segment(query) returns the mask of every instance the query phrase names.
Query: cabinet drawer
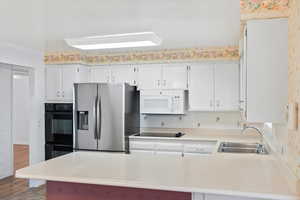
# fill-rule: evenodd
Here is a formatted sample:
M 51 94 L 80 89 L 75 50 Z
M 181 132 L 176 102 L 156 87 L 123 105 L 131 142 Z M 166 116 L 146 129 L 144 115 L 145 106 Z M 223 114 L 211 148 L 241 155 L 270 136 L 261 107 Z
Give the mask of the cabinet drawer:
M 212 153 L 214 148 L 214 146 L 197 145 L 185 145 L 184 148 L 184 152 L 187 153 Z
M 155 144 L 150 142 L 146 142 L 134 141 L 130 141 L 130 150 L 154 150 L 155 146 Z
M 159 151 L 169 151 L 178 152 L 182 152 L 183 148 L 183 145 L 182 144 L 170 143 L 157 143 L 156 146 L 156 150 Z
M 130 154 L 135 155 L 142 155 L 140 156 L 149 155 L 154 155 L 154 151 L 148 150 L 130 150 Z

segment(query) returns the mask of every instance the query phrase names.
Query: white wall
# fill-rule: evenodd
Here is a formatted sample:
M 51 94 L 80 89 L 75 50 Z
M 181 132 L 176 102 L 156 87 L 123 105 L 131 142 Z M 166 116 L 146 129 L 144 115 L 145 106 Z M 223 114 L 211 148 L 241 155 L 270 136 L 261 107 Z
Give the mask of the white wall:
M 29 145 L 29 129 L 30 117 L 29 119 L 28 115 L 30 112 L 30 97 L 29 76 L 27 75 L 23 75 L 15 73 L 14 72 L 13 79 L 13 103 L 12 110 L 13 108 L 12 115 L 13 115 L 12 122 L 13 126 L 12 127 L 13 143 L 16 144 L 22 144 Z
M 6 177 L 13 174 L 13 170 L 12 147 L 11 142 L 12 144 L 11 129 L 11 71 L 7 65 L 4 65 L 0 63 L 0 89 L 1 93 L 0 104 L 0 179 Z
M 33 79 L 31 79 L 33 91 L 31 95 L 30 106 L 30 111 L 28 116 L 31 120 L 29 124 L 29 128 L 30 158 L 30 165 L 37 163 L 44 160 L 44 145 L 45 141 L 44 136 L 44 101 L 45 97 L 44 88 L 44 77 L 45 69 L 43 59 L 43 53 L 29 49 L 13 45 L 4 44 L 0 44 L 0 63 L 7 63 L 27 67 L 32 70 L 32 75 Z M 9 141 L 9 139 L 1 137 L 1 142 L 12 145 L 12 141 Z M 31 180 L 30 182 L 30 186 L 36 186 L 43 182 Z M 10 138 L 12 135 L 10 130 L 10 132 Z

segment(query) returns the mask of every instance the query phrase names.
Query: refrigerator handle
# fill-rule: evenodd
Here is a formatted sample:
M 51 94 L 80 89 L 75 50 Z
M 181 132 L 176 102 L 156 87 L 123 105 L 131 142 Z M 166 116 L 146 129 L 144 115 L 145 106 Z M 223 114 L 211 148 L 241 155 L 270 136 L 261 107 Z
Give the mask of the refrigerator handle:
M 101 135 L 102 119 L 102 113 L 101 100 L 101 96 L 98 100 L 97 105 L 97 126 L 98 130 L 97 133 L 98 131 L 97 139 L 99 140 L 101 139 Z
M 97 139 L 98 139 L 97 130 L 97 110 L 98 110 L 97 108 L 98 96 L 96 96 L 94 102 L 93 111 L 94 125 L 94 138 Z

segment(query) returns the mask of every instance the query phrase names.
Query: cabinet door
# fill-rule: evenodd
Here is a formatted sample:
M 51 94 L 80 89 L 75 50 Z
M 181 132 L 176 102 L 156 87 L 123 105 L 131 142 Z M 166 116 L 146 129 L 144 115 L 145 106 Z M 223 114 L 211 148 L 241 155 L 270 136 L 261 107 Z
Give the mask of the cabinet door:
M 252 122 L 261 122 L 286 123 L 286 106 L 288 102 L 288 41 L 288 23 L 287 19 L 273 19 L 271 20 L 251 20 L 247 22 L 247 49 L 246 53 L 247 65 L 247 121 Z
M 54 100 L 60 100 L 62 96 L 61 87 L 61 69 L 58 67 L 54 66 L 50 66 L 46 68 L 46 96 L 47 100 L 53 101 Z
M 239 109 L 239 67 L 238 63 L 219 63 L 215 65 L 215 110 L 218 111 L 238 111 Z
M 190 67 L 189 74 L 189 110 L 192 111 L 214 111 L 214 66 L 210 64 L 195 64 Z
M 76 81 L 77 83 L 77 66 L 66 66 L 61 68 L 62 70 L 62 96 L 63 100 L 68 101 L 72 101 L 73 97 L 73 86 Z
M 139 89 L 157 89 L 161 87 L 162 81 L 161 83 L 162 76 L 161 74 L 162 70 L 161 65 L 151 64 L 144 64 L 146 65 L 141 65 L 138 70 L 138 72 L 139 86 L 138 84 Z
M 107 83 L 110 82 L 110 69 L 107 67 L 91 67 L 91 82 Z
M 162 69 L 162 87 L 165 89 L 182 89 L 186 90 L 187 88 L 187 66 L 186 66 L 183 64 L 167 64 L 169 65 L 164 65 Z
M 205 195 L 205 199 L 208 200 L 263 200 L 259 198 L 252 198 L 244 197 L 234 196 L 222 195 L 206 194 Z
M 114 83 L 127 83 L 131 85 L 136 85 L 136 76 L 135 67 L 134 67 L 130 65 L 112 65 L 111 68 L 111 82 Z
M 78 66 L 77 69 L 77 75 L 76 82 L 80 83 L 89 82 L 90 78 L 90 67 L 84 66 Z

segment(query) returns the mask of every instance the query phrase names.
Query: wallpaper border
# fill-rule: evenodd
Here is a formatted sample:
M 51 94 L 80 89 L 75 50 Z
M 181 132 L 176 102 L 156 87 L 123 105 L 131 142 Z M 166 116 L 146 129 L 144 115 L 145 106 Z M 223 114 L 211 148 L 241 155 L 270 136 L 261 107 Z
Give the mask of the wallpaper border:
M 180 61 L 218 60 L 239 60 L 239 50 L 238 46 L 231 46 L 227 47 L 207 48 L 196 48 L 176 49 L 172 49 L 157 51 L 147 51 L 122 53 L 100 54 L 92 55 L 86 54 L 79 52 L 49 52 L 45 54 L 44 60 L 45 64 L 73 64 L 78 63 L 90 65 L 108 64 L 125 63 L 138 63 L 157 62 Z

